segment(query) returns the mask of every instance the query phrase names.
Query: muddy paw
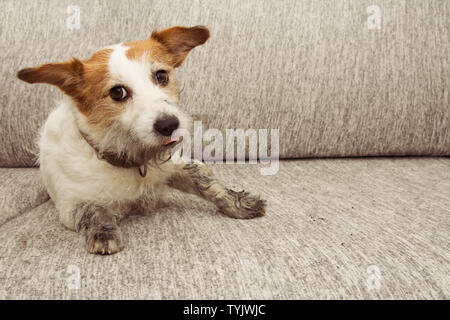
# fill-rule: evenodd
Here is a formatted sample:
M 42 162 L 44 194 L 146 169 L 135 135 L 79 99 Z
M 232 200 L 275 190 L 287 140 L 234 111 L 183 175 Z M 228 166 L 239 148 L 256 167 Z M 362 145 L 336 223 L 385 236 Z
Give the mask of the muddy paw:
M 247 192 L 243 191 L 238 192 L 231 190 L 227 190 L 227 194 L 218 205 L 220 211 L 228 216 L 235 218 L 242 219 L 249 219 L 263 216 L 265 213 L 266 201 L 257 196 L 252 195 Z
M 123 248 L 120 230 L 115 226 L 111 226 L 107 225 L 92 229 L 87 230 L 86 237 L 86 242 L 87 248 L 89 252 L 95 254 L 110 255 L 118 252 L 122 250 Z

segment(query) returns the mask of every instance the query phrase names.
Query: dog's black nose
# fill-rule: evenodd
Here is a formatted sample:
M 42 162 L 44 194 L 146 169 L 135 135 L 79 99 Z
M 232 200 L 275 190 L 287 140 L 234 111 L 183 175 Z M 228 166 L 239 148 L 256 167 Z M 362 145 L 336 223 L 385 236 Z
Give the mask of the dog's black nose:
M 172 115 L 164 115 L 164 116 L 156 120 L 154 127 L 155 130 L 164 136 L 170 136 L 174 130 L 175 131 L 179 126 L 179 122 L 178 118 Z

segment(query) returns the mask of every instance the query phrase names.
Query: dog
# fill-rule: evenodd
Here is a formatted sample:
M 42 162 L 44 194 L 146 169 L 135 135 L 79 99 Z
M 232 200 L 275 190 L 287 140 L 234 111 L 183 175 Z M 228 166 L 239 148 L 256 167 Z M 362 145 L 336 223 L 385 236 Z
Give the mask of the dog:
M 170 161 L 171 150 L 182 140 L 175 135 L 179 129 L 190 130 L 192 119 L 178 105 L 180 91 L 175 81 L 174 70 L 182 65 L 188 54 L 194 47 L 204 44 L 210 37 L 209 29 L 203 26 L 186 27 L 176 26 L 159 31 L 155 29 L 148 39 L 118 44 L 97 51 L 87 60 L 72 59 L 66 62 L 44 64 L 37 67 L 21 69 L 16 76 L 27 83 L 44 83 L 56 86 L 63 92 L 63 99 L 50 114 L 40 132 L 39 145 L 39 163 L 43 182 L 58 212 L 60 221 L 68 228 L 84 234 L 87 249 L 90 253 L 108 255 L 121 251 L 124 247 L 119 224 L 120 220 L 128 214 L 148 210 L 159 194 L 172 188 L 198 196 L 213 203 L 221 213 L 233 218 L 246 219 L 263 216 L 265 212 L 266 201 L 245 191 L 237 192 L 227 188 L 215 178 L 211 169 L 207 164 L 197 161 L 186 163 Z

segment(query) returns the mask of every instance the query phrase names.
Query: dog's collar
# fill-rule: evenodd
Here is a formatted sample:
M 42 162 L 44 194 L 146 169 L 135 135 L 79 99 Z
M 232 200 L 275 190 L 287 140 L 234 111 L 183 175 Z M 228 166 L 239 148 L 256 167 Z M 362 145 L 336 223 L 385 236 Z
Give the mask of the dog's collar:
M 119 154 L 113 152 L 105 151 L 100 151 L 90 139 L 87 134 L 80 130 L 79 130 L 81 135 L 91 148 L 95 151 L 96 155 L 99 160 L 103 160 L 107 162 L 113 166 L 123 168 L 138 168 L 139 174 L 143 177 L 145 177 L 147 173 L 147 164 L 142 164 L 135 161 L 129 159 L 127 153 Z

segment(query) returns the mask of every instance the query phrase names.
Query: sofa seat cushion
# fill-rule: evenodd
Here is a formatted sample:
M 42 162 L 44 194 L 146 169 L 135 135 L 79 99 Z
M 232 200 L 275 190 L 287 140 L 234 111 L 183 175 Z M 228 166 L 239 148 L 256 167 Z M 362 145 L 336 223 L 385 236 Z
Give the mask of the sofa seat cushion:
M 34 168 L 0 168 L 0 225 L 2 225 L 11 219 L 41 204 L 49 199 L 49 197 L 41 181 L 39 170 Z
M 271 176 L 260 176 L 259 165 L 214 165 L 218 177 L 231 187 L 248 189 L 268 199 L 267 216 L 252 220 L 236 220 L 220 215 L 213 206 L 192 196 L 175 193 L 170 196 L 172 205 L 143 216 L 131 216 L 122 222 L 125 250 L 113 256 L 99 256 L 86 253 L 82 236 L 64 228 L 59 222 L 52 202 L 48 201 L 10 220 L 0 228 L 0 299 L 23 298 L 83 298 L 107 298 L 122 299 L 143 298 L 166 299 L 235 299 L 386 298 L 450 298 L 449 216 L 450 158 L 372 158 L 367 159 L 303 160 L 281 162 L 278 174 Z M 80 288 L 67 287 L 69 265 L 80 270 Z

